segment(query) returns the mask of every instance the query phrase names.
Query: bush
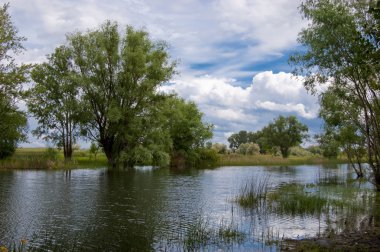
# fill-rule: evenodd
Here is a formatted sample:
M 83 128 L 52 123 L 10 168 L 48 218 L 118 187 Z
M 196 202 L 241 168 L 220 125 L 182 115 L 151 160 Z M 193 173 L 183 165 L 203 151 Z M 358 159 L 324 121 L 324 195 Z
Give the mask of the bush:
M 57 160 L 58 156 L 58 151 L 54 148 L 52 147 L 48 147 L 45 152 L 44 154 L 44 158 L 48 160 L 53 160 L 53 161 Z
M 258 144 L 254 143 L 250 142 L 252 143 L 244 143 L 239 146 L 237 150 L 237 153 L 245 155 L 254 155 L 259 153 L 260 152 L 260 148 Z
M 222 154 L 226 154 L 227 152 L 227 146 L 224 144 L 218 143 L 216 143 L 212 145 L 212 149 L 216 151 L 217 153 Z
M 292 147 L 290 150 L 290 154 L 294 156 L 304 157 L 305 156 L 310 156 L 311 154 L 312 153 L 307 150 L 299 146 L 295 146 L 297 147 Z

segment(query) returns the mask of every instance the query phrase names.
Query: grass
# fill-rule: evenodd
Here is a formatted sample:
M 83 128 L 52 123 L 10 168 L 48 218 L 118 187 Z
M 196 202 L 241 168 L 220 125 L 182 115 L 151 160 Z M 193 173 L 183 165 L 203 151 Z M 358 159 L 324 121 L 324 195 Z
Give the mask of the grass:
M 267 177 L 253 177 L 247 180 L 242 187 L 239 194 L 236 198 L 236 200 L 240 206 L 247 208 L 255 207 L 263 204 L 266 200 L 269 186 L 269 176 L 265 176 Z
M 268 200 L 272 209 L 279 213 L 294 216 L 314 215 L 319 216 L 323 213 L 326 213 L 330 211 L 336 212 L 338 209 L 340 213 L 346 212 L 357 213 L 362 209 L 356 199 L 355 191 L 351 191 L 350 195 L 337 194 L 336 190 L 332 190 L 335 186 L 331 185 L 327 186 L 324 183 L 315 185 L 286 184 L 282 186 L 275 191 L 268 193 Z M 345 188 L 341 190 L 348 190 Z
M 47 148 L 18 148 L 14 154 L 14 155 L 4 160 L 0 160 L 0 169 L 61 169 L 84 168 L 90 168 L 103 167 L 107 165 L 107 159 L 103 153 L 99 153 L 96 158 L 91 155 L 88 150 L 78 150 L 74 151 L 73 156 L 71 161 L 67 161 L 65 162 L 64 158 L 63 151 L 55 151 L 51 149 Z
M 347 159 L 343 157 L 336 159 L 329 159 L 318 156 L 291 156 L 285 159 L 280 156 L 266 155 L 243 155 L 235 153 L 231 153 L 233 154 L 228 154 L 220 155 L 218 166 L 245 166 L 268 165 L 292 165 L 315 164 L 330 164 L 347 163 Z
M 211 225 L 205 217 L 198 216 L 197 220 L 189 226 L 184 237 L 183 242 L 183 246 L 185 251 L 198 251 L 207 250 L 207 246 L 220 246 L 237 243 L 241 243 L 244 241 L 246 234 L 240 231 L 239 231 L 238 227 L 231 221 L 230 223 L 225 223 L 222 219 L 217 228 Z

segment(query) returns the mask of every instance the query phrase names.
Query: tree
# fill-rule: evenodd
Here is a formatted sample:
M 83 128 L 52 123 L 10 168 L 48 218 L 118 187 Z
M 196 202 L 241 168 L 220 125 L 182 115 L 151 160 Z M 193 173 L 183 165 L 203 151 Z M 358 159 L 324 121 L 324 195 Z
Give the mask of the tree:
M 15 63 L 14 55 L 18 54 L 24 50 L 22 43 L 26 38 L 18 36 L 18 31 L 11 21 L 11 18 L 8 12 L 9 4 L 4 4 L 2 8 L 0 8 L 0 119 L 0 159 L 4 158 L 13 154 L 19 142 L 26 141 L 26 130 L 27 122 L 25 113 L 19 111 L 16 104 L 20 97 L 21 93 L 21 84 L 27 81 L 27 76 L 30 65 L 23 64 L 19 65 Z
M 229 144 L 230 143 L 229 147 L 234 150 L 236 150 L 240 145 L 244 143 L 248 143 L 249 139 L 249 132 L 245 131 L 246 130 L 242 130 L 237 133 L 232 134 L 228 139 Z
M 92 142 L 90 146 L 90 147 L 89 151 L 91 155 L 94 155 L 96 161 L 97 158 L 97 155 L 99 150 L 99 146 L 94 142 Z
M 35 83 L 34 87 L 28 90 L 27 106 L 32 115 L 38 120 L 39 126 L 32 132 L 39 137 L 44 136 L 44 139 L 56 143 L 58 147 L 63 147 L 64 155 L 65 160 L 70 160 L 73 152 L 73 147 L 79 134 L 79 122 L 83 115 L 79 92 L 79 85 L 76 81 L 75 74 L 73 66 L 71 50 L 64 46 L 57 47 L 54 53 L 48 56 L 48 62 L 35 66 L 32 72 L 31 77 Z
M 325 140 L 325 145 L 335 149 L 342 148 L 346 154 L 349 161 L 356 173 L 358 178 L 364 177 L 364 173 L 362 165 L 363 159 L 365 155 L 365 138 L 360 131 L 360 126 L 352 117 L 356 118 L 360 117 L 361 112 L 360 107 L 355 101 L 355 98 L 351 97 L 343 90 L 338 90 L 337 87 L 332 86 L 320 96 L 320 117 L 325 121 L 325 133 L 320 140 Z
M 306 133 L 308 130 L 307 126 L 299 122 L 295 116 L 291 116 L 287 117 L 280 116 L 272 123 L 271 123 L 262 130 L 269 144 L 273 147 L 279 147 L 282 155 L 285 159 L 289 156 L 291 147 L 301 144 L 303 139 L 307 137 Z
M 5 97 L 0 93 L 0 147 L 0 159 L 3 159 L 13 154 L 17 147 L 17 144 L 21 141 L 26 141 L 26 137 L 27 121 L 25 113 L 18 110 L 16 106 L 12 105 L 12 103 L 9 98 Z
M 301 6 L 301 14 L 310 21 L 310 25 L 299 33 L 298 41 L 307 49 L 292 56 L 289 61 L 295 66 L 295 74 L 305 76 L 304 86 L 315 93 L 316 87 L 326 82 L 330 82 L 330 91 L 335 92 L 336 97 L 349 97 L 344 108 L 348 108 L 354 113 L 349 115 L 356 132 L 364 137 L 366 150 L 367 161 L 372 171 L 374 181 L 378 191 L 380 191 L 380 120 L 379 116 L 380 108 L 380 73 L 380 67 L 378 63 L 380 58 L 379 29 L 379 3 L 374 1 L 314 0 L 307 0 Z M 351 109 L 356 107 L 358 111 Z M 334 107 L 329 110 L 334 111 Z
M 74 33 L 68 36 L 69 46 L 73 53 L 73 61 L 78 72 L 78 76 L 87 110 L 88 118 L 87 122 L 83 124 L 84 132 L 92 141 L 97 141 L 104 151 L 110 165 L 114 167 L 120 163 L 127 166 L 132 166 L 134 162 L 130 157 L 132 152 L 144 139 L 144 132 L 150 125 L 146 123 L 152 115 L 153 109 L 160 99 L 157 93 L 157 88 L 173 76 L 175 63 L 170 62 L 166 44 L 162 42 L 153 42 L 149 37 L 148 33 L 142 30 L 136 30 L 128 26 L 123 36 L 118 33 L 118 24 L 107 21 L 96 30 L 83 33 Z
M 211 139 L 213 125 L 209 124 L 203 122 L 203 113 L 201 113 L 194 102 L 188 102 L 181 98 L 174 96 L 170 96 L 165 99 L 162 109 L 163 114 L 166 119 L 166 123 L 163 128 L 168 130 L 169 135 L 169 139 L 171 139 L 171 151 L 172 165 L 176 166 L 180 163 L 184 162 L 190 165 L 195 165 L 199 161 L 201 154 L 206 156 L 206 153 L 198 150 L 205 148 L 206 140 Z

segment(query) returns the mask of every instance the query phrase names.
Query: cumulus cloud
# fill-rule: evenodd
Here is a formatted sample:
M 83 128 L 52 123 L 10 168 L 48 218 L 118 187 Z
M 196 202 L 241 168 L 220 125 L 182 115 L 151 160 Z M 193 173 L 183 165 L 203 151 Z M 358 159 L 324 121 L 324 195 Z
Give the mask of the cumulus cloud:
M 175 92 L 186 99 L 196 102 L 205 115 L 206 120 L 216 125 L 216 139 L 220 141 L 225 141 L 225 134 L 240 130 L 258 130 L 272 120 L 278 115 L 283 114 L 293 114 L 305 120 L 315 119 L 319 108 L 316 97 L 312 96 L 306 92 L 303 86 L 301 77 L 296 78 L 289 73 L 266 71 L 257 74 L 253 77 L 251 85 L 247 87 L 236 86 L 236 82 L 232 79 L 212 77 L 213 76 L 202 76 L 194 78 L 183 78 L 161 88 L 162 92 Z

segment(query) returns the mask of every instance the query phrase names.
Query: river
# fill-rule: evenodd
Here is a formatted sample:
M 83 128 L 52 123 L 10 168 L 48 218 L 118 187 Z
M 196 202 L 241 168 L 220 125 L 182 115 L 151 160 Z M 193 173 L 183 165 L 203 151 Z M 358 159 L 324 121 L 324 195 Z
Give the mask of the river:
M 280 240 L 287 238 L 299 239 L 316 236 L 332 231 L 337 232 L 346 230 L 345 220 L 354 216 L 355 220 L 350 220 L 350 228 L 358 228 L 372 214 L 375 195 L 372 185 L 368 183 L 355 181 L 353 171 L 346 165 L 323 166 L 319 164 L 287 167 L 221 167 L 210 170 L 196 170 L 174 171 L 149 167 L 138 167 L 132 170 L 120 171 L 111 171 L 107 169 L 82 169 L 66 171 L 0 171 L 0 246 L 13 247 L 23 241 L 23 245 L 27 250 L 48 251 L 160 251 L 207 250 L 250 251 L 254 250 L 269 251 L 276 251 Z M 274 191 L 286 184 L 300 184 L 311 193 L 315 193 L 315 187 L 309 185 L 329 185 L 329 189 L 323 190 L 318 186 L 319 194 L 328 191 L 327 197 L 345 197 L 354 202 L 359 202 L 361 208 L 353 213 L 343 208 L 329 208 L 327 212 L 316 214 L 292 214 L 276 211 L 271 208 L 245 208 L 236 203 L 236 199 L 246 182 L 253 179 L 257 181 L 264 179 L 268 180 L 268 192 Z M 206 234 L 196 245 L 190 238 L 195 235 L 193 231 L 197 228 Z M 221 234 L 220 230 L 229 228 L 236 231 L 231 239 Z

